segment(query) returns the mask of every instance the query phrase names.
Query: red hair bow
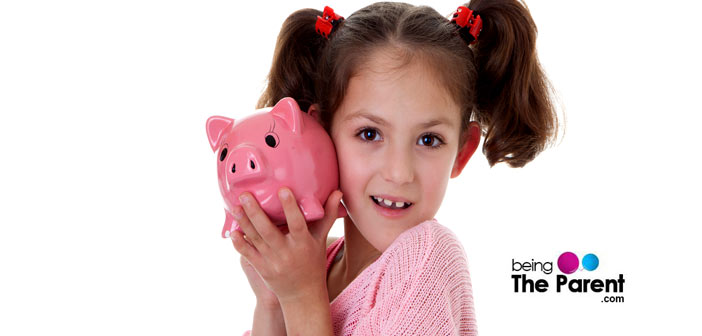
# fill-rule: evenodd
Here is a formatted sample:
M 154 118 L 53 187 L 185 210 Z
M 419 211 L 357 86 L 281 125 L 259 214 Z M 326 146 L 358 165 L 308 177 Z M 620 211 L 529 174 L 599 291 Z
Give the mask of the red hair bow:
M 316 32 L 326 38 L 332 33 L 333 29 L 337 26 L 340 21 L 344 20 L 344 18 L 334 13 L 333 9 L 327 6 L 325 6 L 322 17 L 318 16 L 315 27 Z
M 464 6 L 459 6 L 456 12 L 455 12 L 451 21 L 460 27 L 460 32 L 462 37 L 470 39 L 470 45 L 476 42 L 480 33 L 482 29 L 482 21 L 481 17 L 472 10 Z

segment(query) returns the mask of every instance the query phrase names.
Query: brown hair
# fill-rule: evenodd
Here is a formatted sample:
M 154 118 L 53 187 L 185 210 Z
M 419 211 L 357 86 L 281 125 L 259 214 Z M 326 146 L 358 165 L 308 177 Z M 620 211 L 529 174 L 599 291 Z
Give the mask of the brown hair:
M 322 124 L 329 132 L 334 114 L 344 98 L 349 80 L 373 52 L 388 47 L 398 50 L 406 63 L 418 57 L 437 74 L 462 111 L 462 134 L 471 120 L 480 122 L 484 136 L 483 151 L 491 166 L 503 161 L 513 167 L 521 167 L 532 160 L 555 138 L 558 123 L 551 95 L 551 87 L 538 61 L 535 45 L 537 30 L 526 5 L 515 0 L 472 0 L 467 6 L 482 17 L 483 27 L 476 43 L 470 46 L 458 34 L 456 26 L 432 8 L 401 3 L 379 2 L 366 7 L 350 15 L 337 27 L 328 40 L 317 34 L 314 29 L 317 16 L 323 13 L 313 9 L 299 10 L 289 16 L 284 23 L 278 38 L 267 86 L 256 107 L 271 106 L 284 97 L 294 97 L 305 112 L 313 102 L 319 104 Z

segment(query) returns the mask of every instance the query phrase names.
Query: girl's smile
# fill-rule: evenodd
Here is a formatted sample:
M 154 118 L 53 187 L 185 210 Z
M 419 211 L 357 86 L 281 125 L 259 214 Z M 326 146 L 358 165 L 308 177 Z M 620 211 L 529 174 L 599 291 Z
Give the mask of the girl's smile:
M 412 203 L 400 201 L 391 201 L 389 197 L 383 198 L 375 196 L 371 196 L 371 198 L 376 205 L 376 210 L 382 215 L 389 218 L 397 218 L 405 215 L 409 211 L 408 209 L 412 204 Z

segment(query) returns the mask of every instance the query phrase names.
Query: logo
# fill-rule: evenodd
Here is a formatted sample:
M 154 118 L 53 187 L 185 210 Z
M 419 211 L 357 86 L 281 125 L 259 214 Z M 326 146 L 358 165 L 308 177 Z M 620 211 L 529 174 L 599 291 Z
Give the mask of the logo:
M 615 278 L 609 278 L 591 277 L 592 272 L 597 270 L 600 265 L 600 260 L 596 254 L 592 253 L 585 254 L 580 260 L 574 252 L 562 252 L 555 263 L 562 274 L 555 275 L 555 288 L 557 293 L 565 292 L 578 293 L 624 293 L 625 276 L 621 273 Z M 512 258 L 512 272 L 521 272 L 510 276 L 513 280 L 513 288 L 515 293 L 541 293 L 548 292 L 551 287 L 548 279 L 543 277 L 533 278 L 526 275 L 530 273 L 543 273 L 543 275 L 551 275 L 553 268 L 553 261 L 535 261 L 532 257 L 531 261 L 520 262 Z M 601 302 L 624 302 L 624 296 L 605 296 Z M 569 275 L 575 277 L 569 279 Z
M 558 267 L 562 273 L 567 274 L 571 274 L 578 270 L 578 267 L 580 263 L 578 257 L 574 253 L 570 252 L 564 252 L 559 256 L 558 261 Z M 599 265 L 599 259 L 595 254 L 589 253 L 584 256 L 582 261 L 582 265 L 585 270 L 590 271 L 594 271 Z

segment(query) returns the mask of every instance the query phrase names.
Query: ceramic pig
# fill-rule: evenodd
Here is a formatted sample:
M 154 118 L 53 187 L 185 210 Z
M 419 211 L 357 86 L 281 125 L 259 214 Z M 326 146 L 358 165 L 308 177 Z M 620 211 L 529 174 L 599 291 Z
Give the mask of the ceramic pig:
M 334 146 L 328 134 L 314 118 L 301 111 L 296 101 L 291 98 L 283 98 L 274 107 L 257 110 L 254 114 L 238 120 L 220 116 L 212 116 L 207 120 L 206 129 L 211 148 L 216 153 L 217 171 L 220 190 L 225 202 L 225 221 L 221 237 L 228 238 L 233 230 L 241 231 L 231 212 L 234 206 L 240 206 L 238 198 L 243 191 L 250 191 L 273 223 L 281 228 L 285 227 L 286 219 L 276 192 L 283 186 L 290 188 L 307 222 L 321 219 L 324 214 L 324 204 L 333 190 L 338 189 L 338 165 Z

